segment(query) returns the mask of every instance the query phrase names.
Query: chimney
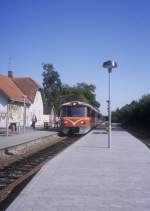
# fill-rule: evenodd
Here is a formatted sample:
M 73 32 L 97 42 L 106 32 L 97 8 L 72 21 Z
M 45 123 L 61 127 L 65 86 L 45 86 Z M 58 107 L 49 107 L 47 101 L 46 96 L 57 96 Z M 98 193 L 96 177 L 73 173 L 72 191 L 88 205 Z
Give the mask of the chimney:
M 13 71 L 8 71 L 8 77 L 13 78 Z

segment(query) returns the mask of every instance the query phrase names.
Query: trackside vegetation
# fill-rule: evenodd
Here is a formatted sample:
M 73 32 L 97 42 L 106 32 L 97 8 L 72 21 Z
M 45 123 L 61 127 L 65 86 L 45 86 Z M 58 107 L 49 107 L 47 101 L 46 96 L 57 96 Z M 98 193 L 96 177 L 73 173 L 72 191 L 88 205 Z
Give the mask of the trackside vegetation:
M 119 122 L 126 126 L 131 126 L 135 128 L 141 129 L 145 131 L 150 131 L 150 94 L 143 96 L 142 98 L 137 101 L 133 101 L 129 104 L 126 105 L 119 109 L 119 108 L 114 112 L 112 112 L 112 121 L 115 122 Z
M 71 86 L 67 84 L 63 84 L 61 81 L 59 73 L 57 72 L 52 64 L 48 63 L 46 64 L 42 64 L 43 72 L 42 71 L 43 81 L 43 95 L 44 107 L 45 107 L 47 111 L 54 106 L 57 114 L 61 104 L 71 101 L 77 100 L 85 102 L 90 104 L 96 108 L 98 109 L 100 107 L 100 103 L 96 100 L 96 96 L 95 92 L 96 88 L 94 84 L 88 84 L 84 82 L 80 83 L 77 83 L 77 85 Z

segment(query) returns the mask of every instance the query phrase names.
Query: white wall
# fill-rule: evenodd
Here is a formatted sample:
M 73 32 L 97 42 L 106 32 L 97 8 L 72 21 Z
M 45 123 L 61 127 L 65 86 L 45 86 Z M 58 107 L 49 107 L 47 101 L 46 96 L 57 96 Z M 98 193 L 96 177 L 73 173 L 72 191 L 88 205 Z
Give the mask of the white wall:
M 0 113 L 3 112 L 7 112 L 7 99 L 2 95 L 0 95 Z
M 37 91 L 35 98 L 34 103 L 29 106 L 31 107 L 26 107 L 26 126 L 30 126 L 32 122 L 31 123 L 32 117 L 32 115 L 35 114 L 37 118 L 37 121 L 36 126 L 41 125 L 43 125 L 43 103 L 41 93 L 40 91 Z M 9 122 L 20 122 L 21 126 L 23 125 L 24 105 L 18 105 L 14 103 L 12 107 L 10 105 L 10 110 L 11 112 L 9 114 Z M 2 95 L 0 95 L 0 127 L 6 127 L 6 117 L 5 119 L 3 113 L 7 113 L 7 106 L 8 102 L 6 98 Z
M 2 95 L 0 95 L 0 127 L 6 127 L 6 120 L 7 106 L 7 99 Z
M 41 125 L 43 125 L 43 103 L 41 93 L 42 92 L 38 91 L 37 90 L 34 102 L 29 108 L 28 110 L 27 108 L 27 126 L 30 126 L 31 125 L 32 115 L 35 114 L 37 118 L 37 121 L 36 126 Z
M 15 103 L 12 103 L 8 104 L 8 100 L 2 95 L 0 95 L 0 127 L 6 127 L 6 122 L 7 106 L 9 111 L 8 115 L 9 119 L 8 120 L 8 124 L 13 123 L 11 122 L 16 122 L 21 124 L 19 125 L 23 125 L 23 121 L 24 109 L 23 105 L 13 102 Z

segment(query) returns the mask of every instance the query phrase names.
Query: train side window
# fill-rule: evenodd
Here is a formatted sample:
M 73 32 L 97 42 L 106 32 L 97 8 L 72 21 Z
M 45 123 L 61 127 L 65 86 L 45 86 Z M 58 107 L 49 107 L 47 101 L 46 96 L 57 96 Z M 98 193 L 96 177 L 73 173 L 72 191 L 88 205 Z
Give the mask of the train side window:
M 87 116 L 90 117 L 91 117 L 91 108 L 87 107 Z
M 95 111 L 93 109 L 91 115 L 94 119 L 95 115 Z

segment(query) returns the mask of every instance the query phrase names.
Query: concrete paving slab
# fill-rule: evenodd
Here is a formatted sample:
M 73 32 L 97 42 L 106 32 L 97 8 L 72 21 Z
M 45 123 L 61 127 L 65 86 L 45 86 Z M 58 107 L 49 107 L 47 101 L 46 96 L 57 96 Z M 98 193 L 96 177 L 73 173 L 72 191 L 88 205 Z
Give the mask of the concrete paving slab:
M 107 148 L 107 134 L 98 129 L 92 131 L 77 142 L 47 163 L 25 188 L 17 198 L 6 211 L 38 211 L 108 211 L 150 211 L 150 181 L 149 177 L 150 173 L 150 161 L 149 150 L 145 145 L 128 133 L 120 128 L 115 128 L 112 132 L 112 138 L 111 149 Z
M 24 143 L 37 139 L 44 137 L 51 136 L 57 134 L 57 132 L 53 131 L 31 130 L 27 130 L 25 133 L 15 134 L 8 136 L 0 136 L 0 149 L 4 149 L 4 148 L 13 146 Z

